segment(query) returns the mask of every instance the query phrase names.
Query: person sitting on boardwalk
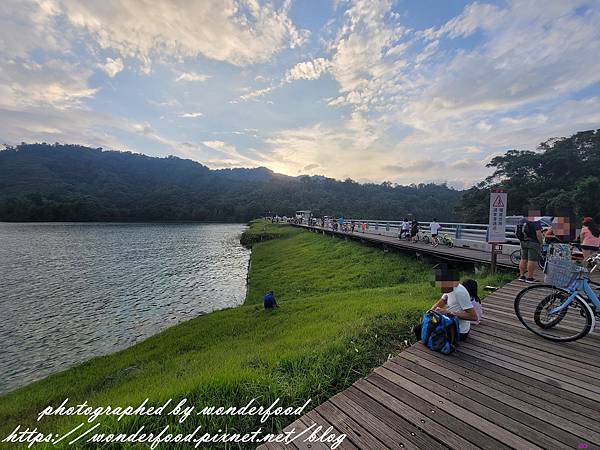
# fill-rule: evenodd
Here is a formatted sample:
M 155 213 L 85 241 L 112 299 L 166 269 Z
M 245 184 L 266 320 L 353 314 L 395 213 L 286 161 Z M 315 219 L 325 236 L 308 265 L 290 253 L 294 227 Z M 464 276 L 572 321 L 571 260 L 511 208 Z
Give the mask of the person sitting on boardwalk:
M 269 291 L 264 297 L 264 307 L 265 309 L 269 309 L 278 308 L 279 306 L 275 298 L 273 291 Z
M 462 282 L 462 284 L 469 293 L 471 299 L 471 303 L 478 317 L 477 321 L 472 321 L 470 325 L 478 325 L 481 321 L 483 317 L 483 311 L 481 303 L 481 300 L 478 295 L 478 282 L 472 279 L 467 279 Z
M 465 287 L 459 283 L 459 275 L 458 270 L 444 263 L 435 266 L 435 283 L 441 290 L 443 296 L 429 309 L 450 316 L 456 316 L 459 320 L 459 339 L 463 342 L 467 337 L 470 330 L 470 321 L 476 322 L 478 318 L 477 314 L 471 302 L 471 296 Z M 417 340 L 421 340 L 421 324 L 414 327 L 414 332 Z

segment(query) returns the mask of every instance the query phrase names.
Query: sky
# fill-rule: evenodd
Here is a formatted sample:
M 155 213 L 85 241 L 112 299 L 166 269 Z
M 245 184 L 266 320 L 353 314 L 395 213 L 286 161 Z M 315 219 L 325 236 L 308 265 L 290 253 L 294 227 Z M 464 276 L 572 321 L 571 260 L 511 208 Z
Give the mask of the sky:
M 0 5 L 0 143 L 12 145 L 22 142 L 73 143 L 158 156 L 174 155 L 217 168 L 264 166 L 286 175 L 310 174 L 368 182 L 390 181 L 396 183 L 445 182 L 456 188 L 467 188 L 490 174 L 489 160 L 509 149 L 533 149 L 544 140 L 600 127 L 600 0 L 521 0 L 489 2 L 450 0 L 286 0 L 261 2 L 256 0 L 126 0 L 1 0 Z

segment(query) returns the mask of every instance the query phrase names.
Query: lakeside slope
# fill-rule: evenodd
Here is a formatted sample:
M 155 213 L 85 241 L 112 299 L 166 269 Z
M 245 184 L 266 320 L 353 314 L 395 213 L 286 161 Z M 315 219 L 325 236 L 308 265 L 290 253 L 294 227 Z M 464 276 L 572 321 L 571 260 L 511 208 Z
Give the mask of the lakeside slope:
M 354 242 L 331 238 L 286 226 L 254 221 L 245 236 L 246 241 L 259 241 L 253 245 L 247 301 L 242 306 L 205 315 L 168 329 L 132 347 L 114 354 L 97 358 L 0 397 L 0 441 L 19 424 L 47 432 L 65 432 L 81 422 L 81 418 L 48 418 L 36 423 L 37 414 L 47 405 L 58 405 L 67 397 L 72 405 L 85 401 L 94 406 L 110 405 L 115 406 L 138 405 L 148 397 L 150 404 L 159 405 L 171 397 L 175 403 L 184 398 L 199 406 L 243 406 L 253 398 L 266 407 L 279 397 L 284 406 L 301 406 L 311 397 L 311 408 L 345 388 L 400 349 L 404 340 L 410 338 L 410 326 L 439 294 L 430 282 L 430 267 L 397 253 L 388 253 Z M 201 424 L 206 431 L 215 432 L 220 428 L 240 432 L 280 429 L 296 417 L 275 417 L 261 425 L 258 417 L 191 417 L 181 425 L 175 417 L 126 418 L 121 421 L 102 419 L 102 432 L 133 433 L 143 424 L 150 431 L 158 431 L 168 424 L 173 432 L 189 433 Z M 261 298 L 269 288 L 274 290 L 282 308 L 264 312 Z M 481 284 L 493 282 L 486 278 Z

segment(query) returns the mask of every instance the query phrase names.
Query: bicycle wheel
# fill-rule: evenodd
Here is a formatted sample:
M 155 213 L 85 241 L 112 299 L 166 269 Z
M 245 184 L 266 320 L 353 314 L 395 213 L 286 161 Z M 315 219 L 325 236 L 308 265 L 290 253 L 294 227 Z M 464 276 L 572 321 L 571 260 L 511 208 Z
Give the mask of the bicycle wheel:
M 572 341 L 582 338 L 592 331 L 595 325 L 595 318 L 588 303 L 578 294 L 573 295 L 570 291 L 549 285 L 542 284 L 529 287 L 521 291 L 517 296 L 514 303 L 515 313 L 522 324 L 530 331 L 541 337 L 554 341 L 565 342 Z
M 428 235 L 424 235 L 422 239 L 422 242 L 426 244 L 429 244 L 430 243 L 430 239 Z
M 538 260 L 538 267 L 543 270 L 545 268 L 546 258 L 543 256 L 541 254 Z
M 519 265 L 521 258 L 521 250 L 519 249 L 517 250 L 516 250 L 511 253 L 510 258 L 511 262 L 515 265 Z

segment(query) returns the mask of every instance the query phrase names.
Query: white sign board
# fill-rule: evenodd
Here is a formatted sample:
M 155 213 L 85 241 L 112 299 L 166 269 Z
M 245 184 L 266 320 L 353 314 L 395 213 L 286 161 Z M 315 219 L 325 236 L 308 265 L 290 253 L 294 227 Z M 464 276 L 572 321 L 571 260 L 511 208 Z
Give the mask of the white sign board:
M 505 231 L 506 227 L 506 217 L 507 197 L 507 193 L 501 192 L 491 192 L 490 199 L 489 225 L 487 243 L 501 243 L 506 242 L 506 235 Z

